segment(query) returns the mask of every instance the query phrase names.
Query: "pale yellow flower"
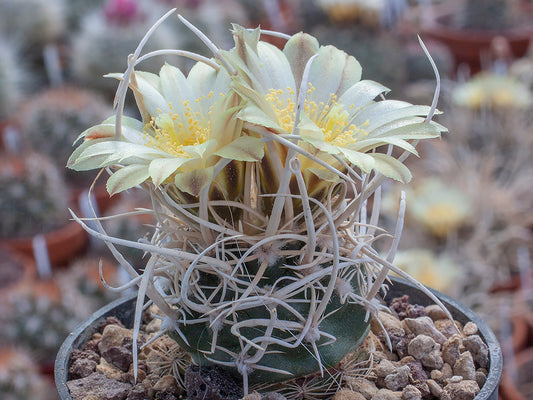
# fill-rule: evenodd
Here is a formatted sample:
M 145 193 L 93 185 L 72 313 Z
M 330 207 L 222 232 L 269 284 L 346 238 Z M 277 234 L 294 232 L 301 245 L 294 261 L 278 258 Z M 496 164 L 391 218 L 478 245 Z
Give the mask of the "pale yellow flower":
M 532 103 L 532 96 L 530 91 L 527 87 L 514 77 L 489 73 L 480 73 L 467 82 L 459 85 L 455 89 L 453 93 L 453 100 L 459 105 L 474 109 L 489 107 L 495 110 L 502 109 L 516 108 L 521 109 L 529 107 Z
M 437 255 L 426 249 L 420 249 L 416 248 L 403 251 L 399 251 L 396 255 L 394 262 L 397 266 L 421 283 L 427 286 L 442 292 L 450 294 L 456 285 L 456 281 L 460 274 L 459 268 L 455 262 L 445 255 Z
M 436 179 L 425 179 L 417 184 L 407 195 L 407 210 L 409 215 L 431 233 L 438 237 L 444 238 L 449 234 L 456 231 L 470 221 L 472 210 L 472 206 L 468 197 L 455 188 L 451 187 Z
M 142 121 L 124 117 L 122 121 L 122 137 L 115 138 L 115 121 L 111 119 L 84 132 L 81 136 L 85 141 L 73 152 L 68 164 L 72 169 L 83 170 L 113 166 L 118 170 L 107 180 L 108 191 L 112 194 L 125 190 L 149 180 L 156 186 L 171 182 L 181 191 L 196 197 L 203 188 L 214 181 L 215 165 L 222 159 L 245 161 L 256 161 L 262 157 L 262 145 L 259 139 L 242 135 L 242 123 L 236 119 L 240 100 L 229 88 L 229 76 L 222 68 L 218 71 L 207 65 L 197 62 L 186 78 L 179 69 L 168 65 L 163 66 L 159 75 L 143 72 L 135 72 L 132 87 L 142 116 Z M 234 182 L 233 187 L 227 186 L 226 191 L 239 190 L 239 185 Z M 232 199 L 240 193 L 226 196 Z

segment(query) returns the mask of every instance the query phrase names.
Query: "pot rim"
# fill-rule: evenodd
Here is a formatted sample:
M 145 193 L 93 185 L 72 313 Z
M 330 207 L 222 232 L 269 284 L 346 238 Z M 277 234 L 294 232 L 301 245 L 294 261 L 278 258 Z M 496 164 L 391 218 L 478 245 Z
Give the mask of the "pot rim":
M 442 293 L 430 288 L 430 289 L 449 310 L 454 318 L 464 324 L 470 320 L 478 326 L 478 333 L 489 348 L 489 355 L 490 365 L 486 381 L 474 400 L 498 400 L 498 386 L 503 372 L 503 359 L 501 349 L 496 336 L 480 316 L 458 301 Z M 102 321 L 114 310 L 125 303 L 135 301 L 138 293 L 131 293 L 120 298 L 99 309 L 90 317 L 78 325 L 67 337 L 58 351 L 54 371 L 55 382 L 61 400 L 72 400 L 66 384 L 67 380 L 69 359 L 73 349 L 78 348 L 96 332 L 98 326 L 96 322 Z M 412 302 L 423 304 L 433 304 L 429 298 L 415 286 L 406 280 L 395 276 L 390 276 L 389 279 L 392 284 L 389 288 L 385 300 L 404 294 L 408 294 Z M 411 290 L 416 289 L 415 293 L 406 293 L 406 288 Z M 132 320 L 133 312 L 132 308 L 130 317 Z

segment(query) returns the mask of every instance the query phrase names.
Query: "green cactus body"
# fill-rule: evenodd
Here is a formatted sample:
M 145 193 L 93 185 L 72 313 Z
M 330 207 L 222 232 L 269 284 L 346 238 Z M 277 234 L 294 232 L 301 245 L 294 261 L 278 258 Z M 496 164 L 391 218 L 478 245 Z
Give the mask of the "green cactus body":
M 335 337 L 334 341 L 324 336 L 316 341 L 322 365 L 327 369 L 336 366 L 345 355 L 353 351 L 365 338 L 369 329 L 370 319 L 365 321 L 366 310 L 361 304 L 341 303 L 340 297 L 335 294 L 330 300 L 319 326 L 321 331 Z M 275 382 L 306 375 L 319 371 L 320 367 L 310 343 L 304 339 L 297 347 L 290 348 L 276 344 L 271 345 L 258 363 L 259 368 L 249 372 L 250 382 Z M 210 358 L 229 363 L 235 361 L 235 357 L 221 350 L 210 353 L 213 337 L 212 329 L 207 324 L 180 324 L 179 328 L 189 343 L 185 343 L 176 331 L 169 331 L 169 335 L 191 354 L 195 362 L 200 365 L 212 364 Z M 279 306 L 273 304 L 264 304 L 233 314 L 234 321 L 225 322 L 218 332 L 217 345 L 236 354 L 241 353 L 242 341 L 230 331 L 235 323 L 250 320 L 269 321 L 272 317 L 275 308 L 278 320 L 298 322 L 294 314 Z M 285 258 L 278 261 L 268 269 L 269 275 L 262 280 L 262 287 L 269 287 L 283 275 L 289 283 L 291 279 L 302 279 L 285 265 L 295 261 Z M 286 301 L 308 320 L 310 306 L 307 300 L 311 297 L 311 284 L 304 290 Z M 264 336 L 267 325 L 258 325 L 238 330 L 242 335 L 251 340 Z M 291 344 L 298 332 L 290 329 L 284 330 L 275 329 L 271 336 Z M 258 262 L 246 263 L 249 276 L 243 279 L 252 280 L 258 270 Z M 217 283 L 209 276 L 203 276 L 201 284 L 216 287 Z M 265 367 L 287 371 L 291 375 L 259 369 Z M 231 299 L 234 293 L 228 289 L 224 294 L 227 299 Z M 329 278 L 325 278 L 320 282 L 324 288 L 328 286 Z M 357 277 L 350 282 L 357 293 Z M 190 319 L 201 318 L 200 314 L 192 313 Z M 207 291 L 203 291 L 207 298 L 214 294 Z M 234 368 L 232 372 L 239 377 L 238 371 Z M 217 301 L 221 301 L 220 295 L 216 295 Z M 276 286 L 278 291 L 284 286 Z M 253 348 L 251 353 L 258 350 Z

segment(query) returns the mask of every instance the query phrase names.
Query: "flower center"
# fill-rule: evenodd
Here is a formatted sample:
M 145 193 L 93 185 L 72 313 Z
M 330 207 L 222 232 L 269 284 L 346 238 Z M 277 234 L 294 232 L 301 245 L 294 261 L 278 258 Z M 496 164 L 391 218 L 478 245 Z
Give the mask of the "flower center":
M 303 110 L 308 117 L 320 128 L 324 135 L 324 140 L 328 143 L 337 146 L 344 146 L 357 142 L 357 135 L 369 135 L 363 128 L 368 125 L 368 121 L 360 128 L 350 123 L 350 113 L 344 107 L 342 103 L 335 94 L 331 94 L 330 99 L 328 103 L 305 100 Z M 296 114 L 295 90 L 287 86 L 287 93 L 282 89 L 270 89 L 265 98 L 271 105 L 281 127 L 286 131 L 291 132 Z M 307 94 L 312 93 L 315 89 L 310 82 Z
M 187 146 L 201 145 L 208 140 L 211 129 L 211 120 L 192 108 L 189 99 L 185 101 L 180 101 L 184 109 L 184 113 L 180 114 L 173 112 L 173 105 L 169 103 L 170 112 L 164 113 L 159 110 L 160 114 L 150 119 L 149 123 L 145 125 L 144 132 L 148 139 L 147 146 L 157 148 L 175 156 L 189 158 L 193 156 L 184 149 Z M 194 101 L 198 104 L 201 99 L 198 99 Z M 212 93 L 211 94 L 207 97 L 211 97 Z M 210 115 L 211 111 L 207 113 Z

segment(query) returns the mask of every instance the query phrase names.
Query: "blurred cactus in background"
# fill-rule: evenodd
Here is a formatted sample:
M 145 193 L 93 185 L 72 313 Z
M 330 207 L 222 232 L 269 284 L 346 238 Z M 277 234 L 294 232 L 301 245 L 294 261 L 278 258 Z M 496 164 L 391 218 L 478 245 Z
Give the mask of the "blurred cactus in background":
M 63 0 L 0 0 L 0 32 L 4 38 L 16 40 L 27 49 L 33 46 L 41 47 L 48 43 L 57 39 L 63 34 L 66 27 L 65 20 L 65 10 Z
M 85 16 L 82 21 L 80 31 L 73 37 L 70 57 L 73 79 L 77 82 L 94 90 L 98 90 L 111 96 L 117 86 L 115 81 L 103 78 L 106 73 L 123 71 L 127 64 L 128 55 L 134 52 L 139 42 L 154 21 L 151 17 L 151 12 L 142 3 L 131 0 L 109 0 L 100 8 Z M 145 52 L 158 49 L 175 48 L 180 39 L 169 29 L 165 26 L 161 26 L 152 36 L 145 47 Z M 142 62 L 142 68 L 148 71 L 157 71 L 163 63 L 162 59 L 155 57 Z
M 49 89 L 34 95 L 24 103 L 16 114 L 16 118 L 25 142 L 34 150 L 49 157 L 66 178 L 68 183 L 86 186 L 94 177 L 95 173 L 81 174 L 74 174 L 69 170 L 65 168 L 68 158 L 79 133 L 93 125 L 106 119 L 112 112 L 111 106 L 106 104 L 105 99 L 93 92 L 72 87 L 61 87 Z
M 79 321 L 83 320 L 89 317 L 97 310 L 118 297 L 118 295 L 108 290 L 104 286 L 100 279 L 99 272 L 100 262 L 102 265 L 102 273 L 106 283 L 110 285 L 116 285 L 118 282 L 116 264 L 110 262 L 105 259 L 97 257 L 86 256 L 70 263 L 67 269 L 56 276 L 57 284 L 61 293 L 61 302 L 64 308 Z
M 10 113 L 14 110 L 22 96 L 23 69 L 21 67 L 16 47 L 8 42 L 6 41 L 0 41 L 0 120 L 11 116 Z
M 400 39 L 388 32 L 375 32 L 362 27 L 352 26 L 327 26 L 323 25 L 317 27 L 311 31 L 320 41 L 329 43 L 343 50 L 349 54 L 353 54 L 358 59 L 365 60 L 364 78 L 381 82 L 387 82 L 387 85 L 393 93 L 398 92 L 405 82 L 407 77 L 407 61 L 406 54 L 403 48 L 403 44 Z
M 22 157 L 18 156 L 10 158 L 4 157 L 2 166 L 0 166 L 0 211 L 0 238 L 26 237 L 39 233 L 47 232 L 53 229 L 64 225 L 68 220 L 68 193 L 61 173 L 53 163 L 44 156 L 34 153 L 30 153 Z
M 2 400 L 57 400 L 58 396 L 52 383 L 46 378 L 40 375 L 39 371 L 31 354 L 26 351 L 19 348 L 0 348 L 0 393 L 2 396 Z
M 455 19 L 454 23 L 461 29 L 484 30 L 502 30 L 511 27 L 511 18 L 515 16 L 510 4 L 513 3 L 509 0 L 466 0 L 462 12 L 455 15 Z
M 52 362 L 62 342 L 80 321 L 59 302 L 45 295 L 26 293 L 16 293 L 0 306 L 0 322 L 2 326 L 0 333 L 0 339 L 3 344 L 16 344 L 23 347 L 30 352 L 34 360 L 40 362 Z

